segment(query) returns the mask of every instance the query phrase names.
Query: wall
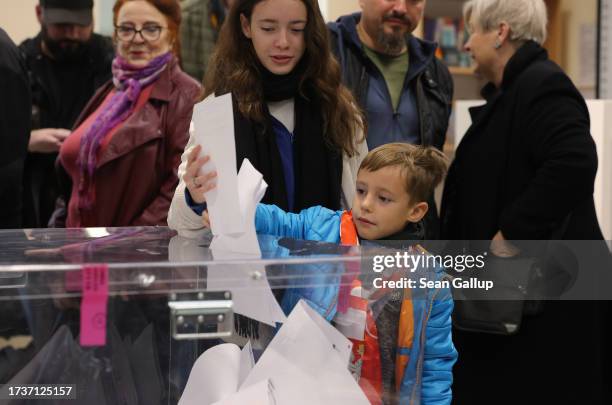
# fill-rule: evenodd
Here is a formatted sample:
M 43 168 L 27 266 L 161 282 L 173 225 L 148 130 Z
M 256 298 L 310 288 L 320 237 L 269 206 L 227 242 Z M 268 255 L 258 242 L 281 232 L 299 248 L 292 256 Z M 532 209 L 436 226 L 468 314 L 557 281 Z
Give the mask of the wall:
M 339 16 L 352 13 L 360 10 L 359 4 L 359 0 L 328 0 L 327 19 L 330 21 L 335 21 Z
M 3 10 L 0 14 L 0 28 L 4 29 L 12 39 L 17 44 L 28 38 L 36 35 L 40 30 L 40 26 L 36 18 L 35 7 L 38 3 L 38 0 L 1 0 L 3 6 Z M 114 2 L 114 0 L 96 0 L 94 7 L 94 27 L 97 33 L 99 30 L 99 24 L 101 17 L 100 13 L 101 3 L 108 3 L 106 7 Z
M 0 27 L 5 30 L 14 42 L 18 43 L 29 37 L 34 36 L 39 30 L 39 25 L 36 19 L 35 11 L 35 7 L 39 0 L 2 0 L 3 4 L 3 11 L 0 15 Z
M 96 12 L 97 16 L 96 21 L 96 31 L 105 35 L 111 35 L 114 29 L 112 21 L 112 10 L 115 0 L 95 0 L 96 8 L 97 8 Z

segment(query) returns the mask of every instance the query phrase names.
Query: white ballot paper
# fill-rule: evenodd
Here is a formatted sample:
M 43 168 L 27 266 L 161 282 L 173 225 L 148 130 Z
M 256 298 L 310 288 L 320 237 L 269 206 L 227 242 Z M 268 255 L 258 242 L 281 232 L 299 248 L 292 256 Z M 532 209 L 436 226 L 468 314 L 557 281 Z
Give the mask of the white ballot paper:
M 272 292 L 266 276 L 265 267 L 259 264 L 243 263 L 239 265 L 213 266 L 208 267 L 207 289 L 211 291 L 217 290 L 221 291 L 228 290 L 232 291 L 232 299 L 235 312 L 249 317 L 272 326 L 276 326 L 276 322 L 284 322 L 286 317 Z M 248 159 L 244 159 L 238 176 L 239 202 L 242 217 L 245 221 L 244 232 L 236 234 L 218 234 L 214 235 L 210 248 L 216 261 L 231 259 L 246 259 L 261 258 L 261 253 L 255 227 L 255 214 L 257 205 L 265 193 L 267 186 L 261 174 L 253 166 Z M 211 217 L 211 226 L 215 226 Z
M 253 405 L 278 405 L 274 397 L 274 387 L 271 380 L 265 380 L 239 391 L 225 399 L 214 403 L 213 405 L 246 405 L 244 404 Z
M 217 170 L 217 187 L 205 194 L 213 234 L 228 234 L 244 232 L 245 223 L 241 213 L 238 196 L 238 183 L 236 161 L 233 109 L 231 93 L 217 97 L 211 95 L 201 102 L 195 105 L 193 115 L 194 131 L 196 143 L 202 146 L 201 156 L 209 155 L 211 159 L 202 169 L 205 173 L 213 170 Z
M 244 370 L 248 370 L 248 355 L 239 353 L 239 348 L 232 344 L 226 344 L 209 349 L 197 359 L 192 370 L 184 393 L 178 405 L 236 405 L 240 404 L 273 405 L 369 405 L 367 398 L 348 370 L 351 342 L 343 336 L 305 302 L 301 300 L 296 306 L 253 368 L 249 370 L 245 380 L 241 383 Z
M 241 351 L 240 356 L 240 364 L 238 384 L 239 388 L 243 384 L 247 377 L 250 372 L 254 366 L 255 362 L 253 354 L 252 345 L 250 339 Z
M 242 263 L 244 264 L 234 264 L 209 266 L 207 276 L 207 291 L 231 291 L 234 312 L 275 327 L 277 323 L 283 323 L 287 319 L 282 309 L 274 296 L 266 276 L 265 266 L 257 264 Z
M 317 313 L 302 299 L 295 307 L 277 334 L 269 344 L 242 386 L 241 390 L 268 379 L 274 382 L 274 395 L 277 404 L 306 405 L 316 404 L 323 405 L 349 404 L 354 405 L 368 405 L 369 401 L 348 370 L 348 364 L 352 344 Z
M 179 401 L 179 405 L 208 405 L 225 399 L 236 393 L 243 382 L 240 377 L 248 374 L 253 366 L 253 357 L 250 342 L 241 350 L 237 345 L 230 343 L 217 345 L 205 351 L 196 361 L 192 369 L 185 389 Z
M 211 226 L 214 236 L 210 246 L 215 260 L 246 258 L 261 258 L 261 252 L 257 238 L 255 226 L 255 216 L 257 205 L 264 196 L 267 186 L 262 174 L 257 171 L 248 159 L 244 159 L 237 177 L 238 202 L 240 211 L 236 215 L 244 221 L 243 226 L 243 231 L 237 233 L 215 232 L 216 227 L 215 218 L 210 217 Z M 226 210 L 221 213 L 225 216 L 234 215 L 232 211 Z

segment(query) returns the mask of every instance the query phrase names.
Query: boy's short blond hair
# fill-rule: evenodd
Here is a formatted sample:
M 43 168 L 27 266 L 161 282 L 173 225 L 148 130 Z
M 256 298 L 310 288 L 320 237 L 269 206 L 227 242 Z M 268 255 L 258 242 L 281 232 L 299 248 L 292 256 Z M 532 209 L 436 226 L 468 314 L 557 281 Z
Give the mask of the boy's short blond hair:
M 377 147 L 369 152 L 361 164 L 359 170 L 377 171 L 385 167 L 396 166 L 400 167 L 406 184 L 406 190 L 412 202 L 416 203 L 428 201 L 436 188 L 442 181 L 448 169 L 448 160 L 444 154 L 436 148 L 419 146 L 405 143 L 390 143 Z

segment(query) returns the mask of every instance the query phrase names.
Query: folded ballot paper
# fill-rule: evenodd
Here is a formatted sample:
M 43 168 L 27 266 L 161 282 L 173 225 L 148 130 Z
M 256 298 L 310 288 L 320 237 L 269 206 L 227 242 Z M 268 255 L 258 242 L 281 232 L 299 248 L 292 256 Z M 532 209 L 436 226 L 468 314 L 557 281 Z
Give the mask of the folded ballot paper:
M 185 391 L 178 405 L 224 405 L 243 404 L 310 405 L 315 404 L 326 405 L 349 404 L 353 405 L 370 404 L 348 369 L 348 365 L 351 351 L 351 342 L 335 329 L 302 299 L 295 307 L 284 324 L 270 343 L 255 365 L 250 368 L 243 350 L 232 344 L 226 344 L 212 348 L 202 354 L 193 366 Z
M 243 231 L 238 233 L 226 233 L 215 227 L 216 217 L 210 216 L 211 229 L 213 233 L 213 239 L 210 245 L 215 260 L 226 259 L 234 259 L 242 257 L 247 258 L 261 258 L 261 252 L 258 241 L 255 226 L 255 216 L 257 204 L 261 201 L 266 191 L 267 185 L 262 176 L 253 166 L 248 159 L 244 159 L 237 177 L 238 197 L 240 209 L 239 215 L 243 221 Z M 217 215 L 225 216 L 233 214 L 228 210 L 217 211 Z
M 245 261 L 244 263 L 228 265 L 215 265 L 207 267 L 207 291 L 231 291 L 233 308 L 234 312 L 275 327 L 277 323 L 282 323 L 286 321 L 286 317 L 273 293 L 268 280 L 265 267 L 256 261 Z M 170 240 L 168 249 L 170 262 L 185 262 L 208 261 L 212 259 L 212 251 L 202 248 L 202 241 L 177 235 Z
M 185 389 L 179 401 L 179 405 L 205 405 L 217 403 L 233 396 L 237 393 L 244 380 L 253 367 L 254 363 L 250 341 L 241 351 L 237 345 L 230 343 L 220 344 L 205 351 L 196 361 L 192 369 Z
M 193 119 L 196 144 L 202 145 L 202 156 L 208 155 L 212 159 L 202 168 L 203 172 L 217 171 L 217 187 L 205 194 L 212 232 L 214 237 L 211 246 L 215 259 L 234 258 L 238 255 L 260 257 L 261 253 L 255 232 L 254 219 L 256 207 L 265 193 L 267 186 L 262 176 L 246 158 L 242 163 L 237 175 L 232 97 L 229 93 L 218 97 L 211 95 L 194 107 Z

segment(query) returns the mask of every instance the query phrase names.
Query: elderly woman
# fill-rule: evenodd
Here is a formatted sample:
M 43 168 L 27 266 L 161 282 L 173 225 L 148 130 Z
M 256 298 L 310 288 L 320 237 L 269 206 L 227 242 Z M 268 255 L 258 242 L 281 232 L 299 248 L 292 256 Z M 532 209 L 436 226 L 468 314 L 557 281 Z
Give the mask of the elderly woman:
M 72 185 L 66 189 L 66 209 L 64 214 L 55 216 L 55 225 L 68 227 L 165 225 L 168 211 L 174 190 L 178 183 L 177 171 L 183 149 L 188 139 L 188 130 L 194 104 L 199 94 L 200 85 L 182 72 L 178 65 L 177 56 L 180 51 L 178 33 L 181 17 L 179 0 L 117 0 L 114 6 L 115 40 L 117 55 L 113 63 L 113 80 L 98 90 L 81 115 L 74 131 L 62 145 L 58 161 L 60 173 Z
M 472 55 L 477 72 L 490 82 L 481 90 L 487 104 L 470 110 L 472 123 L 458 148 L 447 178 L 442 207 L 442 233 L 444 238 L 458 240 L 495 240 L 491 252 L 504 255 L 513 254 L 513 246 L 504 240 L 569 239 L 602 239 L 594 207 L 593 194 L 597 163 L 596 149 L 590 133 L 589 114 L 584 100 L 569 78 L 548 56 L 541 44 L 545 41 L 547 20 L 546 7 L 542 0 L 471 0 L 464 5 L 464 16 L 471 35 L 464 48 Z M 518 336 L 506 337 L 460 332 L 454 334 L 459 353 L 454 390 L 456 404 L 581 403 L 602 403 L 602 338 L 603 322 L 598 316 L 599 306 L 594 304 L 559 302 L 547 303 L 541 316 L 524 319 Z

